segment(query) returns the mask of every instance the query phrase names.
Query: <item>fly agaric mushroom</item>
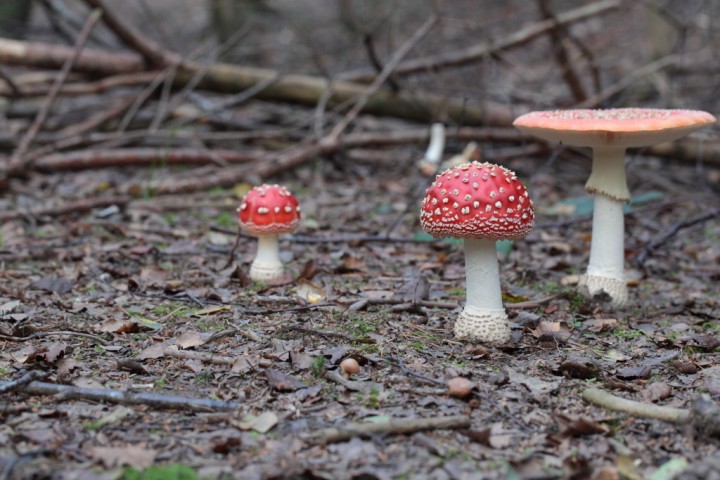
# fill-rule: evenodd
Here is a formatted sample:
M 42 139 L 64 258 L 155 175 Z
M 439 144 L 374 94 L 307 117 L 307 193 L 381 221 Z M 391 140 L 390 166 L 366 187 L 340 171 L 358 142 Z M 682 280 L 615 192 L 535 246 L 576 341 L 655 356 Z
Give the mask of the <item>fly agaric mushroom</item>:
M 246 233 L 258 237 L 258 247 L 256 256 L 251 265 L 250 272 L 250 279 L 257 281 L 271 281 L 281 276 L 283 272 L 283 265 L 279 258 L 278 235 L 291 232 L 298 226 L 301 215 L 297 199 L 283 186 L 266 184 L 252 188 L 243 199 L 237 211 L 240 228 Z
M 704 111 L 669 109 L 622 108 L 618 109 L 592 110 L 541 111 L 528 113 L 517 118 L 513 124 L 522 131 L 549 141 L 562 143 L 566 145 L 590 147 L 593 151 L 592 171 L 585 188 L 594 198 L 594 206 L 591 247 L 589 265 L 579 284 L 579 290 L 587 298 L 596 298 L 606 294 L 612 306 L 619 308 L 626 304 L 628 295 L 624 272 L 624 226 L 623 205 L 631 198 L 627 184 L 624 160 L 626 148 L 647 146 L 672 141 L 716 121 L 715 117 Z
M 455 336 L 460 339 L 490 343 L 502 343 L 509 339 L 510 331 L 505 310 L 502 302 L 496 246 L 496 240 L 522 238 L 532 229 L 534 221 L 533 205 L 524 186 L 517 178 L 515 173 L 503 167 L 487 163 L 471 162 L 452 168 L 438 175 L 427 191 L 422 203 L 420 219 L 423 229 L 434 236 L 464 238 L 466 270 L 466 305 L 455 323 L 454 330 Z

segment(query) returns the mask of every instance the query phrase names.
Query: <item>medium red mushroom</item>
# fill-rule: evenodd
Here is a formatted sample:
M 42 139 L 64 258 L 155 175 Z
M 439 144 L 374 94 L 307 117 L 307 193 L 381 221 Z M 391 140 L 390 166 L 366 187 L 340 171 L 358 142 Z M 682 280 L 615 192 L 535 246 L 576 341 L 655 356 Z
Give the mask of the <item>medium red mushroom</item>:
M 717 120 L 714 116 L 704 111 L 636 108 L 621 108 L 601 110 L 567 110 L 530 112 L 516 119 L 514 125 L 524 132 L 551 141 L 573 146 L 583 146 L 593 148 L 592 172 L 586 184 L 586 190 L 594 196 L 594 209 L 590 258 L 588 268 L 579 285 L 580 293 L 591 299 L 606 294 L 612 306 L 621 308 L 627 301 L 628 296 L 624 272 L 624 225 L 623 206 L 631 198 L 627 184 L 624 160 L 626 147 L 642 147 L 675 140 Z
M 496 246 L 496 240 L 506 239 L 511 240 L 523 238 L 532 229 L 534 222 L 534 209 L 526 189 L 513 172 L 503 167 L 487 163 L 471 162 L 452 168 L 438 175 L 427 191 L 422 203 L 420 219 L 423 229 L 434 236 L 464 238 L 466 278 L 466 305 L 455 323 L 454 332 L 456 337 L 464 340 L 491 343 L 501 343 L 509 340 L 510 334 L 506 313 L 502 302 Z
M 251 265 L 250 272 L 250 278 L 257 281 L 270 281 L 282 276 L 284 268 L 279 256 L 278 238 L 279 234 L 292 232 L 298 226 L 301 216 L 297 199 L 283 186 L 266 184 L 252 188 L 243 199 L 240 206 L 237 210 L 240 228 L 246 233 L 258 237 L 258 247 L 256 256 Z

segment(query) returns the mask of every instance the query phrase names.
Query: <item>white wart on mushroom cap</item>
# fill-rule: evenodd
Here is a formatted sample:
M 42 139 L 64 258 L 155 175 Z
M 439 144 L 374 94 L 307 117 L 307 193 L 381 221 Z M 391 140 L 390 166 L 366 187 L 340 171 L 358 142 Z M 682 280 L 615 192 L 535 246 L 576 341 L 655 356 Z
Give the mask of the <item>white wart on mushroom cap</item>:
M 532 229 L 534 222 L 534 210 L 526 188 L 517 178 L 514 172 L 501 166 L 487 163 L 471 162 L 452 168 L 440 174 L 428 189 L 423 200 L 420 219 L 423 229 L 432 235 L 440 237 L 477 238 L 494 240 L 523 238 Z

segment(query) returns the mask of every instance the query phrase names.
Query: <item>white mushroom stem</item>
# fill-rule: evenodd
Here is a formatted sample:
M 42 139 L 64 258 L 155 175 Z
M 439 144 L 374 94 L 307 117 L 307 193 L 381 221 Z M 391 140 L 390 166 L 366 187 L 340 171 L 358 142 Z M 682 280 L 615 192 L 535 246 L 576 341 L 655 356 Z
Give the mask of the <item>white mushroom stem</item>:
M 445 141 L 445 128 L 443 123 L 436 123 L 431 126 L 429 144 L 423 158 L 419 163 L 420 168 L 422 173 L 426 175 L 434 175 L 438 168 L 444 151 Z
M 267 281 L 272 280 L 282 275 L 284 269 L 279 257 L 279 250 L 278 237 L 276 234 L 258 235 L 257 254 L 251 265 L 249 274 L 251 279 L 257 281 Z
M 592 173 L 586 184 L 586 190 L 595 196 L 594 205 L 590 259 L 586 275 L 582 279 L 579 286 L 580 292 L 585 296 L 592 299 L 604 293 L 608 295 L 610 304 L 616 308 L 621 307 L 626 303 L 628 294 L 624 274 L 624 204 L 631 198 L 627 185 L 624 160 L 626 149 L 615 147 L 596 147 L 593 153 Z
M 630 193 L 627 185 L 625 165 L 625 147 L 595 147 L 593 150 L 593 161 L 591 174 L 586 184 L 586 190 L 591 193 L 600 192 L 612 198 L 622 201 L 626 201 L 630 199 Z
M 465 307 L 455 323 L 454 330 L 455 336 L 460 339 L 488 343 L 502 343 L 509 340 L 510 334 L 507 317 L 502 302 L 496 244 L 494 240 L 467 238 L 464 241 L 466 267 L 466 303 Z

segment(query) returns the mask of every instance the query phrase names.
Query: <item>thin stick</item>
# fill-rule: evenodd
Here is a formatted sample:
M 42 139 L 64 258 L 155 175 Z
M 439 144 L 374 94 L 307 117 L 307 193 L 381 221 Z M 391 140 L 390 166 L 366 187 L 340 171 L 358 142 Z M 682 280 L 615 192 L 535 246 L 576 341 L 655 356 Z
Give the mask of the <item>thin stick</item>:
M 703 223 L 715 217 L 720 217 L 720 208 L 718 208 L 693 218 L 675 223 L 668 231 L 645 246 L 642 251 L 637 257 L 636 261 L 639 265 L 643 265 L 649 255 L 655 250 L 670 240 L 681 230 L 699 224 Z
M 24 154 L 46 120 L 53 104 L 62 86 L 66 80 L 70 71 L 78 59 L 89 36 L 93 28 L 104 13 L 101 9 L 95 9 L 88 17 L 77 39 L 72 56 L 68 58 L 54 82 L 47 96 L 30 127 L 28 129 L 8 162 L 8 173 L 14 174 L 27 168 L 23 159 Z
M 324 444 L 344 441 L 356 437 L 368 438 L 380 434 L 405 434 L 428 430 L 449 429 L 469 429 L 472 420 L 466 416 L 447 416 L 449 417 L 402 419 L 391 419 L 385 422 L 377 423 L 349 423 L 340 427 L 322 429 L 303 435 L 303 439 L 310 443 Z
M 615 396 L 601 389 L 595 388 L 589 388 L 583 391 L 582 396 L 584 400 L 595 405 L 614 411 L 622 412 L 631 415 L 646 418 L 656 419 L 680 425 L 688 424 L 690 420 L 691 415 L 689 410 L 662 406 L 630 400 Z
M 68 214 L 84 213 L 95 208 L 101 208 L 113 205 L 124 206 L 130 201 L 130 197 L 98 197 L 100 198 L 83 199 L 75 201 L 71 201 L 54 207 L 43 207 L 24 210 L 19 210 L 0 212 L 0 221 L 5 221 L 26 216 L 28 217 L 57 216 Z
M 157 408 L 177 409 L 197 411 L 233 410 L 239 407 L 238 402 L 228 402 L 209 399 L 199 399 L 176 396 L 169 396 L 143 392 L 135 392 L 128 390 L 120 390 L 80 387 L 34 381 L 19 388 L 18 391 L 36 395 L 60 395 L 62 399 L 69 399 L 104 402 L 129 405 L 145 405 Z M 12 382 L 0 381 L 0 389 Z
M 434 56 L 410 60 L 400 63 L 393 73 L 397 75 L 405 75 L 422 72 L 435 71 L 442 68 L 463 66 L 477 61 L 483 58 L 507 49 L 525 44 L 539 37 L 560 24 L 567 24 L 584 20 L 617 9 L 622 3 L 616 0 L 607 0 L 591 3 L 585 6 L 558 14 L 556 20 L 546 20 L 528 25 L 515 31 L 506 37 L 497 41 L 488 40 L 461 50 L 447 52 Z M 374 69 L 369 68 L 340 75 L 340 78 L 353 81 L 368 81 L 376 75 Z
M 380 73 L 373 81 L 366 91 L 362 94 L 353 107 L 346 115 L 332 130 L 329 135 L 330 139 L 336 140 L 353 120 L 354 120 L 369 100 L 372 95 L 377 91 L 388 78 L 400 62 L 416 45 L 420 40 L 426 36 L 438 21 L 437 15 L 431 15 L 421 27 L 396 51 Z
M 35 371 L 30 371 L 21 377 L 15 380 L 11 381 L 3 382 L 4 384 L 0 386 L 0 394 L 19 389 L 28 384 L 34 381 L 44 379 L 48 377 L 53 373 L 49 372 Z
M 152 40 L 142 34 L 132 26 L 126 23 L 116 16 L 112 11 L 108 9 L 103 0 L 85 0 L 85 3 L 94 8 L 98 8 L 104 10 L 103 23 L 126 45 L 139 53 L 145 58 L 146 62 L 152 66 L 165 66 L 171 63 L 175 63 L 179 61 L 179 57 L 171 55 Z

